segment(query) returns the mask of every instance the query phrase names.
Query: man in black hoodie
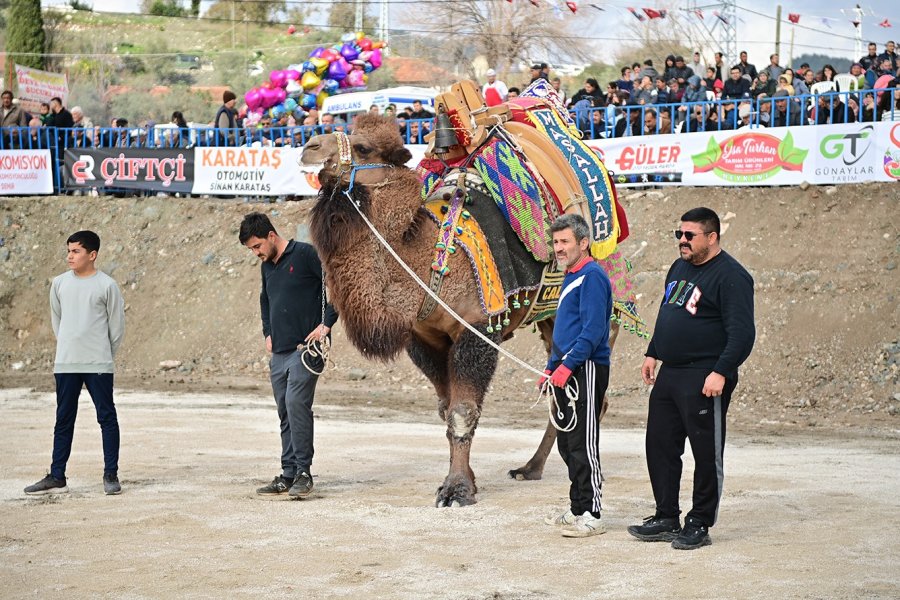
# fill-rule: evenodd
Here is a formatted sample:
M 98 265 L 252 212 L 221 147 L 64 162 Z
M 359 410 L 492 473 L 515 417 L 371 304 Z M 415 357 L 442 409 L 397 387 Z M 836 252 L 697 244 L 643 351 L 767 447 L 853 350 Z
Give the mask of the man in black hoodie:
M 644 384 L 653 386 L 650 396 L 646 436 L 647 463 L 657 511 L 642 524 L 629 527 L 628 532 L 642 541 L 671 541 L 674 549 L 695 549 L 712 543 L 707 530 L 716 523 L 723 484 L 723 454 L 727 411 L 732 394 L 738 382 L 738 368 L 750 355 L 755 339 L 753 279 L 744 267 L 720 247 L 720 220 L 714 211 L 700 206 L 682 215 L 679 229 L 675 231 L 680 256 L 668 271 L 654 334 L 649 344 L 641 371 Z M 689 439 L 695 463 L 692 509 L 687 513 L 683 529 L 680 523 L 679 495 L 685 439 Z M 664 363 L 656 376 L 657 360 Z

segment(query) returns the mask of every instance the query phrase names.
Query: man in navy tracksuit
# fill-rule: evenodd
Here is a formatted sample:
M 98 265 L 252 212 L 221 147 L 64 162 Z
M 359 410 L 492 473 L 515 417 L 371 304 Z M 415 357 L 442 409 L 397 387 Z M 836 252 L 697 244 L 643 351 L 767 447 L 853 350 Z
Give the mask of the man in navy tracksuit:
M 656 504 L 656 513 L 642 524 L 629 527 L 628 532 L 642 541 L 670 541 L 675 549 L 695 549 L 712 543 L 707 530 L 716 523 L 723 482 L 723 452 L 727 409 L 738 380 L 738 367 L 748 358 L 755 340 L 753 281 L 746 269 L 720 247 L 720 220 L 713 210 L 701 207 L 690 210 L 681 217 L 681 226 L 675 233 L 681 257 L 670 267 L 653 337 L 649 344 L 641 371 L 644 384 L 654 385 L 650 395 L 646 437 L 647 464 Z M 685 438 L 690 440 L 695 463 L 692 507 L 685 518 L 684 527 L 680 526 L 679 494 Z M 655 374 L 657 360 L 663 361 L 657 377 Z
M 570 510 L 560 515 L 548 517 L 544 522 L 564 527 L 562 534 L 566 537 L 585 537 L 605 533 L 600 518 L 602 481 L 599 454 L 599 421 L 602 401 L 608 385 L 610 364 L 609 325 L 612 309 L 611 285 L 605 272 L 594 262 L 589 253 L 590 231 L 586 222 L 581 216 L 568 214 L 560 217 L 551 226 L 555 255 L 559 266 L 566 270 L 554 325 L 551 355 L 545 372 L 552 383 L 556 401 L 552 413 L 558 429 L 557 446 L 563 460 L 567 465 L 570 481 Z M 568 395 L 577 389 L 573 407 Z

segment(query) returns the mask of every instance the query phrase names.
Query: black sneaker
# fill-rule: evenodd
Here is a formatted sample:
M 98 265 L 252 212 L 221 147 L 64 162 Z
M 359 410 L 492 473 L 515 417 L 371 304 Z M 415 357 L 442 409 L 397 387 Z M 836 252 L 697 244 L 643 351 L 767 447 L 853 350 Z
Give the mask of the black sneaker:
M 305 471 L 302 471 L 294 480 L 289 492 L 289 495 L 293 497 L 306 497 L 311 493 L 314 485 L 311 475 Z
M 676 539 L 681 531 L 680 520 L 676 517 L 663 517 L 656 515 L 645 518 L 642 525 L 629 526 L 627 529 L 628 533 L 640 540 L 649 542 L 658 541 L 672 541 Z
M 106 495 L 116 495 L 121 494 L 122 490 L 120 483 L 116 474 L 105 473 L 103 479 L 104 491 Z
M 688 517 L 685 522 L 684 527 L 672 543 L 672 547 L 676 549 L 686 550 L 690 550 L 702 547 L 711 544 L 711 539 L 708 533 L 708 527 L 704 525 L 694 518 Z
M 30 486 L 24 488 L 24 493 L 31 495 L 38 495 L 62 493 L 67 493 L 69 490 L 66 483 L 66 479 L 57 479 L 48 473 L 43 479 Z
M 257 489 L 256 493 L 260 495 L 279 495 L 288 492 L 294 480 L 285 478 L 281 475 L 279 475 L 274 478 L 272 482 L 265 486 Z

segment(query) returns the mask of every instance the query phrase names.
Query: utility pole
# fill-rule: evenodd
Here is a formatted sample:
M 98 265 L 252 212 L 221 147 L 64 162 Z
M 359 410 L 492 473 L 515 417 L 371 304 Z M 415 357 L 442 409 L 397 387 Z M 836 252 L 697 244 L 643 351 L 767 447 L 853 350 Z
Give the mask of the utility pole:
M 231 17 L 232 39 L 232 49 L 235 49 L 236 44 L 235 43 L 235 2 L 236 1 L 232 0 L 231 5 Z
M 355 19 L 354 32 L 363 31 L 364 9 L 364 0 L 356 0 L 356 6 Z
M 777 5 L 776 14 L 776 20 L 775 43 L 775 54 L 780 54 L 780 46 L 781 24 L 782 5 Z
M 380 13 L 380 17 L 379 21 L 380 25 L 380 37 L 382 41 L 384 41 L 386 46 L 383 52 L 387 55 L 391 54 L 389 42 L 389 5 L 387 0 L 381 0 Z

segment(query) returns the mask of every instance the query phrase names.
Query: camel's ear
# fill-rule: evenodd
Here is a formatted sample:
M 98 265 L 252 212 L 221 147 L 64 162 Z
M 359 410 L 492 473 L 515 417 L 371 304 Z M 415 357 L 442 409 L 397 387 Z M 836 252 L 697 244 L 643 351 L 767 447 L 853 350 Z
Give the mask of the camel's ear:
M 404 166 L 412 157 L 411 152 L 405 147 L 399 147 L 390 152 L 388 158 L 388 162 L 396 166 Z

